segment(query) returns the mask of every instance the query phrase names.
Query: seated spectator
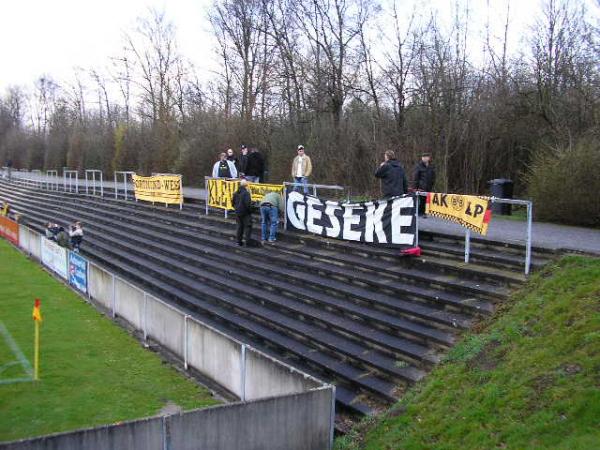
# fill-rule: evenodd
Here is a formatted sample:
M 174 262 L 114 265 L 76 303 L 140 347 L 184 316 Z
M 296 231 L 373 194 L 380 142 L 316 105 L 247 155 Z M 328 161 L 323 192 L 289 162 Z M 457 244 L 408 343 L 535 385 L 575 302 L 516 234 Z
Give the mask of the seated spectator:
M 70 240 L 72 247 L 75 252 L 79 252 L 80 248 L 83 238 L 83 232 L 80 221 L 76 221 L 70 226 L 69 237 L 70 235 Z
M 60 230 L 60 228 L 57 224 L 50 222 L 49 221 L 46 225 L 45 236 L 47 239 L 55 241 Z
M 70 240 L 69 235 L 63 227 L 61 225 L 58 230 L 56 237 L 56 242 L 62 247 L 66 248 L 70 248 Z
M 214 164 L 212 174 L 212 178 L 237 178 L 238 174 L 234 162 L 227 159 L 226 153 L 221 153 L 219 156 L 220 159 Z
M 0 211 L 0 215 L 6 217 L 8 217 L 11 209 L 9 204 L 6 200 L 5 202 L 4 200 L 2 208 Z

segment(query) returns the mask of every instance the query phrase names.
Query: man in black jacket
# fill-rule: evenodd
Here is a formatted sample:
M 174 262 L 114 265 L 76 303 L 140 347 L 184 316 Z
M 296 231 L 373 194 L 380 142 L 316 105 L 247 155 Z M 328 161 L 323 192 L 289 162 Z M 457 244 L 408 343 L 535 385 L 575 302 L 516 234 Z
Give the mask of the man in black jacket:
M 264 175 L 264 158 L 260 152 L 255 148 L 251 148 L 248 157 L 246 171 L 246 179 L 251 182 L 257 183 L 261 181 Z
M 435 182 L 435 170 L 432 164 L 430 153 L 423 153 L 420 160 L 415 166 L 413 173 L 413 189 L 418 191 L 431 192 Z M 421 196 L 419 199 L 419 215 L 424 216 L 425 212 L 425 198 Z
M 233 194 L 233 205 L 235 209 L 237 226 L 237 242 L 239 246 L 243 245 L 245 241 L 247 247 L 249 243 L 252 229 L 251 202 L 251 195 L 247 188 L 248 181 L 246 179 L 242 179 L 238 190 Z
M 396 160 L 395 153 L 389 150 L 384 153 L 384 162 L 382 162 L 375 173 L 375 177 L 380 178 L 382 185 L 382 193 L 384 198 L 403 195 L 407 192 L 407 182 L 404 170 L 401 164 Z

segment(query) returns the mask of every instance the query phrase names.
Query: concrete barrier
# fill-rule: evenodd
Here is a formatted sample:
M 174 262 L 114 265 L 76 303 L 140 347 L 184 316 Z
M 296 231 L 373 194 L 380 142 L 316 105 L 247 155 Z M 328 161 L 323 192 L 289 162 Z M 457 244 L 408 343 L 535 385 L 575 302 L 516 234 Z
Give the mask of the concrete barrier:
M 203 325 L 192 320 L 187 320 L 187 360 L 189 365 L 210 379 L 219 380 L 219 384 L 242 399 L 242 374 L 241 345 Z
M 200 449 L 223 450 L 255 450 L 274 449 L 297 450 L 321 450 L 330 448 L 331 440 L 330 419 L 332 408 L 332 388 L 327 388 L 244 403 L 240 403 L 200 410 L 170 417 L 170 448 L 174 450 L 193 450 Z
M 183 359 L 184 357 L 184 315 L 163 303 L 158 301 L 153 301 L 151 296 L 151 301 L 147 301 L 146 312 L 146 319 L 147 335 L 158 342 L 163 346 L 170 350 Z
M 88 287 L 90 298 L 99 303 L 106 308 L 112 310 L 113 296 L 113 276 L 96 265 L 94 264 L 89 264 L 88 271 L 89 269 L 88 278 Z
M 0 444 L 0 449 L 5 450 L 107 450 L 129 449 L 136 450 L 164 450 L 163 443 L 163 419 L 159 417 L 126 422 L 116 425 L 111 425 L 94 428 L 78 430 L 73 432 L 55 434 L 32 439 L 17 441 L 5 444 Z
M 268 396 L 281 395 L 302 392 L 315 388 L 321 385 L 313 378 L 304 376 L 303 374 L 288 367 L 276 363 L 272 360 L 261 354 L 253 351 L 245 351 L 246 360 L 245 365 L 245 400 L 259 399 Z
M 141 330 L 143 326 L 145 304 L 144 303 L 144 293 L 130 284 L 118 278 L 115 281 L 115 292 L 116 296 L 115 305 L 115 310 L 116 314 L 124 319 L 137 329 Z

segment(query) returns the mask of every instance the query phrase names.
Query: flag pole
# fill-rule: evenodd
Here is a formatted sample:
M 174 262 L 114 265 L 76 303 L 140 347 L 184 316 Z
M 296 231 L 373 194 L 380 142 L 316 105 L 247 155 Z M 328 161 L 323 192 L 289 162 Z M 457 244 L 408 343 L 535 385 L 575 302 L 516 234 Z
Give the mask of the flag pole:
M 39 322 L 40 321 L 36 320 L 34 321 L 35 327 L 34 350 L 34 380 L 37 381 L 39 380 Z

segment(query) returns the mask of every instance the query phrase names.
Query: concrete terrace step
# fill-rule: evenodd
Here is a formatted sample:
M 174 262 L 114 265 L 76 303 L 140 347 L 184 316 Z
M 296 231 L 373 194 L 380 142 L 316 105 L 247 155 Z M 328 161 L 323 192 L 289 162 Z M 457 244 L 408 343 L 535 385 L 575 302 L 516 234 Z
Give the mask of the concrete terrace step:
M 213 214 L 208 216 L 204 215 L 204 210 L 196 205 L 188 205 L 181 211 L 177 208 L 168 208 L 142 203 L 119 201 L 112 199 L 107 199 L 102 202 L 112 202 L 124 204 L 129 208 L 135 208 L 136 210 L 160 212 L 161 216 L 171 216 L 175 218 L 187 218 L 196 222 L 207 222 L 219 226 L 233 227 L 233 221 Z M 382 255 L 387 249 L 387 256 L 393 256 L 398 259 L 396 254 L 390 253 L 388 249 L 374 246 L 338 241 L 326 240 L 320 237 L 289 232 L 281 234 L 284 240 L 299 240 L 308 242 L 315 241 L 328 241 L 328 245 L 346 246 L 347 251 L 369 251 L 369 256 Z M 462 269 L 462 276 L 469 274 L 475 275 L 479 274 L 491 279 L 498 278 L 502 281 L 521 283 L 525 277 L 519 275 L 521 265 L 516 264 L 515 271 L 499 270 L 497 274 L 488 260 L 486 265 L 474 262 Z M 448 258 L 455 258 L 447 263 L 440 265 L 440 269 L 447 271 L 451 270 L 458 260 L 457 256 L 463 252 L 463 243 L 460 238 L 452 237 L 451 253 L 443 253 Z M 97 202 L 101 200 L 97 197 L 84 197 L 60 193 L 49 193 L 45 191 L 37 191 L 38 195 L 43 195 L 47 194 L 64 198 L 76 197 L 92 199 Z M 419 260 L 424 264 L 436 266 L 440 252 L 432 252 L 427 258 Z M 475 260 L 478 253 L 476 240 L 473 241 L 471 254 Z M 446 236 L 445 241 L 446 246 L 451 238 Z M 495 247 L 496 253 L 499 248 L 506 248 L 499 245 Z M 511 274 L 518 277 L 514 280 L 510 279 Z M 489 246 L 489 241 L 482 241 Z M 508 281 L 503 279 L 509 277 Z
M 396 281 L 392 283 L 383 280 L 372 283 L 371 288 L 378 288 L 391 289 L 403 295 L 416 295 L 429 300 L 437 306 L 445 304 L 457 307 L 471 308 L 478 312 L 491 310 L 491 306 L 473 299 L 466 299 L 463 303 L 459 297 L 454 298 L 451 294 L 429 289 L 420 289 L 411 285 L 403 286 Z M 406 313 L 447 324 L 453 327 L 465 327 L 470 324 L 459 314 L 452 314 L 441 312 L 429 316 L 425 315 L 422 307 L 411 308 L 395 299 L 389 301 L 386 296 L 380 294 L 379 299 L 381 304 L 391 308 L 397 307 L 402 309 Z M 309 264 L 304 259 L 279 257 L 271 252 L 266 253 L 260 250 L 252 250 L 253 256 L 263 258 L 269 270 L 274 270 L 273 263 L 281 267 L 288 265 L 295 265 L 304 273 L 303 277 L 311 277 L 307 273 L 307 268 L 314 268 L 316 263 Z M 173 231 L 170 225 L 161 226 L 155 221 L 147 222 L 146 228 L 158 229 L 164 237 L 166 233 L 174 233 L 210 244 L 223 246 L 227 250 L 232 250 L 233 244 L 228 245 L 219 240 L 207 238 L 190 231 L 180 229 Z M 327 270 L 330 276 L 347 276 L 348 280 L 369 284 L 369 278 L 361 278 L 355 270 L 346 270 L 326 264 L 317 264 L 319 270 Z M 353 286 L 349 287 L 335 281 L 335 279 L 311 276 L 314 283 L 317 278 L 331 287 L 334 283 L 345 287 L 345 292 L 355 297 L 357 293 L 370 293 L 372 289 L 367 290 Z M 129 220 L 126 215 L 114 216 L 106 213 L 101 217 L 111 217 L 122 222 Z M 245 249 L 246 254 L 251 249 Z M 140 220 L 137 214 L 135 219 Z M 82 210 L 81 204 L 78 209 Z

